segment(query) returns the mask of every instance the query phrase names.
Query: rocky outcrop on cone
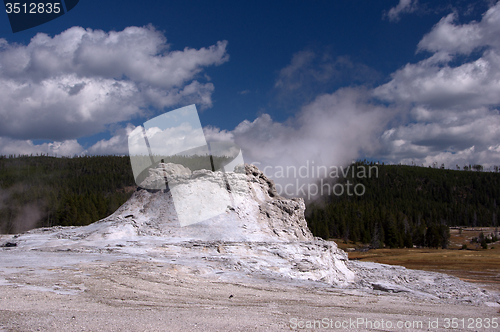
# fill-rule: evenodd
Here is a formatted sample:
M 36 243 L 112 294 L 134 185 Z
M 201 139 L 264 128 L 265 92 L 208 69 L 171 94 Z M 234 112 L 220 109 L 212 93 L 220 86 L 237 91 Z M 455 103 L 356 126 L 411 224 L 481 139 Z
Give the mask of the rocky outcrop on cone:
M 227 191 L 224 177 L 228 177 L 231 184 L 232 201 L 228 200 L 229 204 L 222 214 L 189 226 L 182 227 L 179 223 L 171 192 L 155 191 L 140 189 L 135 192 L 130 199 L 111 216 L 98 222 L 103 223 L 113 222 L 124 223 L 132 223 L 137 230 L 138 235 L 164 236 L 173 242 L 177 240 L 226 241 L 292 242 L 297 241 L 315 241 L 314 237 L 309 230 L 304 216 L 305 206 L 303 200 L 298 198 L 290 199 L 279 196 L 274 187 L 274 183 L 253 165 L 245 165 L 245 173 L 236 172 L 232 173 L 213 172 L 205 170 L 195 171 L 190 175 L 178 175 L 169 182 L 169 186 L 178 188 L 176 195 L 186 196 L 192 191 L 202 191 L 207 182 L 217 185 L 219 192 L 208 192 L 210 200 L 207 204 L 206 209 L 210 208 L 211 203 Z
M 181 165 L 169 163 L 160 163 L 157 167 L 148 169 L 149 175 L 146 179 L 141 182 L 141 188 L 158 188 L 165 187 L 165 182 L 167 178 L 171 182 L 175 181 L 179 178 L 184 178 L 188 179 L 191 177 L 192 173 L 190 169 Z

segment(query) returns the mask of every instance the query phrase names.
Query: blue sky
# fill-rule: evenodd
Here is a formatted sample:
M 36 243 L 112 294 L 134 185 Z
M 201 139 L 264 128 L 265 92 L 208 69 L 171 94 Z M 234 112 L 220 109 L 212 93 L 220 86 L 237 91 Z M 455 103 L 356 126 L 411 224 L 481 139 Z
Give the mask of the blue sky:
M 11 33 L 6 13 L 0 19 L 0 154 L 47 153 L 54 155 L 95 154 L 127 154 L 127 132 L 149 119 L 170 110 L 196 103 L 208 139 L 234 141 L 242 148 L 247 162 L 257 161 L 270 165 L 302 165 L 308 162 L 342 165 L 354 159 L 365 158 L 393 163 L 442 164 L 454 169 L 456 165 L 480 163 L 489 166 L 500 164 L 500 142 L 498 106 L 500 102 L 500 5 L 494 1 L 426 1 L 422 0 L 352 1 L 105 1 L 81 0 L 74 9 L 56 20 L 19 33 Z

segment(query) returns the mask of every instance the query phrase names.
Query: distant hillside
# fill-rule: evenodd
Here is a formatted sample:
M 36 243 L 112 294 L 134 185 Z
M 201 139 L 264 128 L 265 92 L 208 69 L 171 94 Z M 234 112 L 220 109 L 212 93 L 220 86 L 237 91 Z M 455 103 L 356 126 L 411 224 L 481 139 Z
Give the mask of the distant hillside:
M 0 233 L 16 233 L 39 227 L 59 225 L 67 226 L 76 225 L 85 225 L 104 218 L 112 213 L 128 199 L 136 188 L 129 157 L 109 156 L 101 156 L 66 158 L 60 158 L 44 156 L 32 156 L 10 157 L 0 156 Z M 191 157 L 174 156 L 164 158 L 166 162 L 182 163 L 193 170 L 200 167 L 201 160 L 206 161 L 206 157 L 195 156 Z M 227 161 L 226 157 L 213 157 L 215 168 L 222 162 Z
M 378 177 L 341 179 L 336 183 L 364 184 L 366 191 L 363 196 L 323 196 L 322 201 L 309 204 L 306 210 L 308 225 L 314 235 L 326 238 L 341 238 L 368 243 L 375 247 L 380 246 L 401 247 L 415 245 L 436 247 L 446 245 L 449 226 L 498 226 L 500 196 L 500 174 L 487 172 L 440 170 L 421 167 L 378 165 Z M 17 233 L 36 227 L 60 225 L 85 225 L 103 218 L 112 213 L 130 197 L 135 187 L 129 157 L 105 156 L 62 158 L 39 156 L 8 158 L 0 156 L 0 233 Z M 173 160 L 196 168 L 199 162 L 196 157 L 191 160 Z M 369 168 L 369 164 L 359 162 L 352 166 Z M 223 163 L 223 158 L 214 158 L 214 164 Z
M 104 156 L 69 158 L 59 158 L 44 156 L 10 158 L 0 157 L 0 233 L 14 233 L 24 231 L 35 227 L 61 225 L 85 225 L 105 217 L 113 212 L 130 197 L 135 185 L 128 157 Z
M 500 174 L 491 172 L 463 171 L 447 170 L 421 167 L 389 165 L 377 165 L 379 172 L 378 177 L 366 178 L 341 178 L 338 183 L 346 183 L 347 179 L 352 184 L 362 183 L 367 191 L 362 195 L 323 196 L 321 201 L 309 205 L 307 212 L 307 220 L 313 234 L 325 238 L 341 238 L 348 240 L 369 243 L 376 247 L 384 245 L 391 247 L 409 247 L 413 245 L 436 247 L 445 246 L 448 239 L 450 226 L 487 226 L 494 227 L 498 225 L 500 197 Z M 375 164 L 359 162 L 351 166 L 364 167 L 368 174 L 368 167 Z

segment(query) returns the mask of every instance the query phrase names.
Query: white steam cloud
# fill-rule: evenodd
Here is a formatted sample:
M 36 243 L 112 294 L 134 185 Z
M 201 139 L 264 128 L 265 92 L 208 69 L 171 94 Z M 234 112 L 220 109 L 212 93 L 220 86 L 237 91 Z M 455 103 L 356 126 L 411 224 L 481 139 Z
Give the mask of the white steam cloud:
M 211 127 L 204 129 L 208 140 L 234 141 L 242 150 L 246 163 L 255 163 L 262 169 L 266 169 L 266 174 L 283 187 L 290 183 L 289 192 L 293 192 L 293 196 L 303 196 L 300 189 L 303 184 L 315 183 L 319 178 L 316 172 L 313 176 L 312 167 L 323 166 L 334 166 L 341 167 L 364 155 L 369 155 L 380 149 L 378 139 L 389 121 L 394 116 L 396 109 L 376 104 L 367 97 L 368 93 L 363 88 L 340 89 L 333 94 L 325 94 L 318 97 L 311 103 L 303 107 L 301 111 L 292 119 L 284 123 L 274 122 L 269 114 L 263 114 L 252 122 L 248 121 L 241 122 L 233 131 L 226 131 Z M 309 173 L 302 177 L 293 176 L 292 168 L 297 171 L 301 167 L 309 167 Z M 289 176 L 280 174 L 280 169 L 290 169 Z

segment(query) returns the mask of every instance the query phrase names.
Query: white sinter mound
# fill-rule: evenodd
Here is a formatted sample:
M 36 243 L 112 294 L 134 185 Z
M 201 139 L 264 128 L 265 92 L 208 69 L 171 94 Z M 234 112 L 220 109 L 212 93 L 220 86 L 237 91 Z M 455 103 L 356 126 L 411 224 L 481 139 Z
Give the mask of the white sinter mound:
M 354 273 L 346 267 L 347 255 L 332 242 L 313 237 L 307 226 L 304 216 L 305 205 L 302 199 L 288 199 L 277 195 L 273 182 L 253 165 L 240 166 L 239 172 L 222 173 L 203 170 L 192 172 L 177 165 L 160 164 L 145 181 L 164 181 L 162 172 L 157 170 L 167 169 L 170 191 L 140 189 L 134 192 L 131 198 L 111 216 L 85 227 L 58 227 L 35 229 L 10 240 L 18 244 L 16 249 L 59 250 L 70 250 L 76 252 L 94 252 L 113 251 L 137 255 L 154 250 L 159 256 L 175 254 L 176 259 L 184 260 L 188 265 L 210 265 L 216 269 L 267 274 L 302 279 L 315 280 L 337 285 L 346 285 L 355 279 Z M 205 206 L 202 212 L 213 215 L 210 210 L 212 206 L 227 203 L 220 214 L 205 220 L 182 227 L 178 219 L 179 197 L 187 201 L 194 196 Z M 174 206 L 173 194 L 177 200 Z M 228 191 L 227 182 L 231 184 Z
M 246 280 L 264 280 L 278 283 L 309 285 L 313 282 L 318 289 L 332 286 L 346 294 L 368 296 L 389 295 L 433 302 L 498 306 L 499 298 L 497 294 L 444 274 L 419 271 L 379 264 L 347 261 L 347 255 L 332 242 L 313 237 L 307 226 L 304 216 L 305 205 L 302 199 L 289 199 L 277 195 L 273 182 L 253 165 L 237 166 L 234 172 L 191 171 L 179 165 L 160 164 L 145 181 L 145 186 L 154 186 L 168 178 L 170 191 L 138 189 L 127 202 L 109 217 L 84 227 L 57 227 L 37 229 L 18 235 L 5 235 L 0 238 L 0 246 L 10 242 L 11 247 L 0 248 L 3 259 L 0 264 L 5 274 L 15 268 L 26 268 L 52 270 L 49 266 L 66 266 L 81 263 L 134 261 L 132 265 L 110 265 L 134 275 L 138 269 L 151 269 L 143 262 L 155 262 L 160 267 L 171 266 L 171 271 L 198 278 L 217 278 L 231 284 Z M 0 277 L 0 285 L 21 285 L 18 279 Z M 181 226 L 180 216 L 189 221 Z M 152 272 L 146 279 L 154 277 Z M 116 276 L 113 280 L 124 278 Z

